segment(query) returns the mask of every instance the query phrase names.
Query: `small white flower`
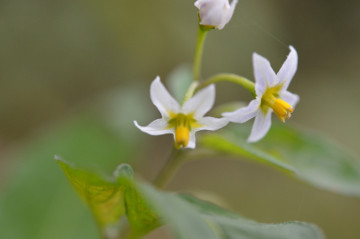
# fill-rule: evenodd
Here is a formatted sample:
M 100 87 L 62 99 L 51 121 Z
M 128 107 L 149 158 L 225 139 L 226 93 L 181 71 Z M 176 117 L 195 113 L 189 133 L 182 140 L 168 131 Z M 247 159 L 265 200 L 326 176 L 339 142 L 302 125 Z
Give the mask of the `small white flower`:
M 247 107 L 241 108 L 233 112 L 223 114 L 223 116 L 229 119 L 230 122 L 243 123 L 254 117 L 256 118 L 247 142 L 255 142 L 264 137 L 270 128 L 271 124 L 271 113 L 274 112 L 282 122 L 290 118 L 293 109 L 299 100 L 299 96 L 289 92 L 287 89 L 297 69 L 298 59 L 296 50 L 290 45 L 290 53 L 277 74 L 272 69 L 269 61 L 263 57 L 255 53 L 253 55 L 253 61 L 255 81 L 255 85 L 256 99 L 252 100 Z
M 213 106 L 215 99 L 215 88 L 213 84 L 201 90 L 190 99 L 186 101 L 183 105 L 180 105 L 169 93 L 161 82 L 159 77 L 157 77 L 152 83 L 150 89 L 150 95 L 153 103 L 161 113 L 162 118 L 155 120 L 145 127 L 141 126 L 134 120 L 134 124 L 142 131 L 151 135 L 174 134 L 175 148 L 195 148 L 196 143 L 195 140 L 195 132 L 202 130 L 217 130 L 227 125 L 228 121 L 227 119 L 223 118 L 203 117 Z
M 222 29 L 230 20 L 233 14 L 235 7 L 237 3 L 237 0 L 232 0 L 231 4 L 230 5 L 228 0 L 197 0 L 194 5 L 199 9 L 200 19 L 200 25 L 202 25 L 214 27 L 218 29 Z

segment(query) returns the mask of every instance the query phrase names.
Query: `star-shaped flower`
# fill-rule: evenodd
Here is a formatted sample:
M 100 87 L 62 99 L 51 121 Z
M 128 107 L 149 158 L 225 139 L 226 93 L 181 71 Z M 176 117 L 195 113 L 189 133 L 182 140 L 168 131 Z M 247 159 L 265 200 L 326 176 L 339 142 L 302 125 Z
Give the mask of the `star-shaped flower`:
M 289 92 L 287 89 L 297 69 L 298 59 L 296 50 L 290 45 L 290 53 L 277 74 L 273 70 L 268 60 L 261 56 L 255 53 L 253 55 L 253 62 L 255 81 L 255 85 L 256 99 L 252 100 L 247 107 L 241 108 L 233 112 L 223 113 L 223 116 L 229 119 L 230 122 L 243 123 L 254 117 L 256 118 L 247 142 L 255 142 L 264 137 L 270 128 L 271 124 L 271 113 L 274 112 L 282 122 L 290 118 L 292 111 L 299 100 L 299 96 Z
M 151 135 L 174 134 L 175 148 L 195 148 L 196 143 L 195 136 L 195 132 L 202 130 L 217 130 L 227 125 L 228 121 L 227 119 L 223 118 L 203 117 L 213 106 L 215 99 L 215 86 L 211 85 L 201 90 L 190 99 L 186 101 L 183 105 L 180 105 L 169 93 L 161 82 L 159 77 L 157 77 L 152 83 L 150 89 L 150 95 L 153 103 L 161 113 L 162 118 L 155 120 L 146 126 L 141 126 L 134 120 L 134 124 L 142 131 Z
M 231 4 L 230 5 L 228 0 L 197 0 L 194 5 L 199 9 L 200 23 L 200 25 L 203 25 L 217 28 L 218 29 L 222 29 L 230 20 L 233 14 L 235 7 L 237 3 L 237 0 L 232 0 Z

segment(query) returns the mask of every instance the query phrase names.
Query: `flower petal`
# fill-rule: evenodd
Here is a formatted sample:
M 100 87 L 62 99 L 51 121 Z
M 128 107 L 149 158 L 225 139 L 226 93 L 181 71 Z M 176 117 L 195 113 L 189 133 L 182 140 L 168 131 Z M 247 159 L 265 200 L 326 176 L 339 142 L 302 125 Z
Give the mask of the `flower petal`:
M 226 16 L 226 20 L 224 25 L 220 28 L 218 29 L 222 29 L 231 19 L 234 12 L 236 6 L 238 2 L 238 0 L 232 0 L 231 5 L 230 3 L 230 8 L 227 13 Z
M 237 0 L 233 0 L 231 4 L 232 5 L 230 5 L 228 0 L 197 0 L 194 5 L 199 9 L 200 20 L 200 24 L 202 25 L 206 25 L 213 26 L 219 29 L 222 29 L 230 20 L 233 14 L 235 7 L 237 3 Z
M 189 137 L 189 141 L 186 147 L 184 148 L 190 148 L 192 149 L 196 147 L 196 141 L 195 132 L 193 131 L 191 131 Z
M 243 123 L 256 116 L 256 114 L 259 108 L 261 102 L 261 98 L 259 97 L 257 97 L 257 98 L 251 101 L 248 106 L 241 108 L 233 112 L 227 112 L 222 114 L 222 116 L 226 117 L 229 121 L 239 123 Z
M 269 61 L 265 58 L 261 56 L 256 53 L 253 53 L 253 62 L 255 81 L 255 91 L 257 95 L 258 96 L 262 96 L 265 91 L 267 87 L 271 87 L 275 85 L 279 82 L 277 76 L 273 70 L 271 66 Z
M 142 131 L 151 135 L 158 135 L 169 134 L 173 133 L 173 129 L 171 129 L 167 128 L 168 124 L 168 123 L 166 120 L 162 119 L 159 119 L 155 120 L 148 125 L 146 126 L 141 126 L 136 122 L 138 121 L 134 121 L 135 126 L 141 130 Z
M 271 125 L 271 114 L 272 110 L 270 109 L 269 108 L 268 112 L 258 111 L 258 112 L 255 118 L 254 125 L 253 125 L 251 133 L 247 141 L 250 142 L 255 142 L 259 140 L 264 137 L 269 130 Z
M 159 77 L 158 75 L 152 83 L 150 89 L 150 93 L 151 99 L 153 103 L 157 108 L 160 112 L 163 118 L 168 118 L 169 116 L 169 112 L 173 112 L 175 113 L 179 112 L 180 108 L 180 106 L 176 100 L 172 97 L 161 82 Z
M 185 114 L 193 114 L 194 118 L 197 119 L 201 118 L 204 115 L 211 109 L 215 101 L 215 87 L 213 84 L 201 90 L 190 99 L 184 103 L 183 108 L 182 106 L 181 112 Z
M 277 75 L 281 83 L 283 83 L 283 85 L 282 90 L 286 90 L 288 87 L 290 83 L 296 72 L 298 63 L 298 56 L 296 51 L 294 47 L 290 46 L 290 52 L 287 58 L 283 64 Z
M 285 101 L 289 104 L 294 108 L 298 102 L 300 98 L 299 96 L 288 91 L 284 91 L 280 93 L 280 98 Z
M 193 128 L 194 131 L 196 132 L 202 130 L 210 130 L 212 131 L 217 130 L 227 125 L 229 121 L 225 118 L 204 117 L 203 117 L 196 123 L 199 123 L 201 126 L 197 128 Z

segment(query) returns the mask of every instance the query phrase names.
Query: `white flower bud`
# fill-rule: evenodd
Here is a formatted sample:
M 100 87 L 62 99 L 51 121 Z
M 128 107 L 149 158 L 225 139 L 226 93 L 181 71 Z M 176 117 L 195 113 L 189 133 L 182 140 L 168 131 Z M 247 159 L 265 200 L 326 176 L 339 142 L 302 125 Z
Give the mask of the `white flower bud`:
M 237 0 L 232 0 L 231 4 L 230 5 L 228 0 L 197 0 L 194 5 L 199 9 L 200 23 L 200 25 L 203 25 L 213 27 L 218 29 L 222 29 L 230 20 L 233 14 L 235 7 L 237 3 Z

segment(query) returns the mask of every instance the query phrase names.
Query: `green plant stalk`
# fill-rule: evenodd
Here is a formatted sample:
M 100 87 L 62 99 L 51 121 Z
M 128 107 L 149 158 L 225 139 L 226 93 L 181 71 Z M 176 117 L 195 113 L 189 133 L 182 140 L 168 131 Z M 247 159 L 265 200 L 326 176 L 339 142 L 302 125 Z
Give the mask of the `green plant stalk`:
M 231 82 L 240 85 L 246 89 L 246 90 L 250 91 L 253 96 L 256 97 L 255 86 L 254 82 L 251 81 L 241 76 L 236 75 L 236 74 L 223 73 L 214 76 L 201 83 L 198 88 L 199 89 L 201 89 L 211 84 L 212 84 L 224 81 Z
M 193 67 L 193 79 L 195 82 L 199 82 L 200 81 L 200 77 L 201 69 L 202 59 L 204 44 L 206 37 L 208 31 L 203 29 L 200 25 L 199 25 L 195 53 Z
M 190 86 L 186 93 L 185 94 L 184 99 L 183 97 L 182 105 L 188 100 L 192 97 L 197 88 L 198 88 L 199 84 L 197 81 L 194 81 Z
M 179 167 L 184 160 L 182 160 L 183 158 L 183 149 L 178 149 L 174 148 L 169 158 L 165 164 L 164 166 L 156 177 L 153 183 L 156 187 L 160 188 L 164 188 L 172 178 L 173 177 L 175 172 Z

